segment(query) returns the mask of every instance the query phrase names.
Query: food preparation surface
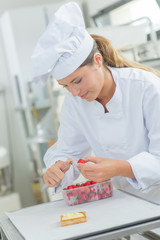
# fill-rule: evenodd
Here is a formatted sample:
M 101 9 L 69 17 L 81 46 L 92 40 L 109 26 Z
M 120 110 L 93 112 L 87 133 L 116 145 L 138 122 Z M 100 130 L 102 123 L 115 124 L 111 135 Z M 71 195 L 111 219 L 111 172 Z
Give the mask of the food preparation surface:
M 146 201 L 117 190 L 114 190 L 113 197 L 83 204 L 74 206 L 66 206 L 64 200 L 42 204 L 35 206 L 19 210 L 15 212 L 7 213 L 7 215 L 12 222 L 23 236 L 27 240 L 34 240 L 36 239 L 42 240 L 78 239 L 91 239 L 91 237 L 102 236 L 110 233 L 116 231 L 122 236 L 125 229 L 129 232 L 129 230 L 135 229 L 135 231 L 131 231 L 132 233 L 137 231 L 136 228 L 144 230 L 141 226 L 148 225 L 151 229 L 152 223 L 154 224 L 153 228 L 157 227 L 155 223 L 160 224 L 160 206 L 150 203 Z M 63 227 L 60 224 L 60 217 L 61 215 L 80 211 L 85 211 L 87 216 L 87 222 Z M 106 239 L 110 239 L 109 237 Z

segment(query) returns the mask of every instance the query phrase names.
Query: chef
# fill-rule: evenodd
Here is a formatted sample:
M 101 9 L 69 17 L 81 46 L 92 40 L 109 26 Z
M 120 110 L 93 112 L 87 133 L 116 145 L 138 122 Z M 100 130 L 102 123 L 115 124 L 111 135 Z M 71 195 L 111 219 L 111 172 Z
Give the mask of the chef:
M 82 13 L 78 5 L 74 2 L 69 2 L 58 9 L 50 23 L 38 42 L 32 56 L 33 76 L 33 81 L 46 80 L 52 74 L 61 86 L 67 89 L 67 93 L 63 105 L 59 121 L 60 125 L 58 133 L 58 140 L 53 146 L 49 148 L 44 157 L 47 170 L 44 176 L 44 182 L 49 187 L 53 187 L 54 192 L 59 192 L 65 187 L 70 184 L 79 176 L 80 171 L 85 178 L 98 182 L 111 178 L 116 188 L 126 191 L 156 203 L 160 204 L 160 122 L 159 118 L 160 114 L 160 77 L 159 73 L 148 67 L 128 61 L 117 52 L 112 46 L 109 40 L 101 36 L 95 35 L 89 35 L 86 30 Z M 91 162 L 94 164 L 77 164 L 77 161 L 81 158 L 85 159 L 86 163 Z M 73 162 L 72 166 L 68 165 L 71 160 Z

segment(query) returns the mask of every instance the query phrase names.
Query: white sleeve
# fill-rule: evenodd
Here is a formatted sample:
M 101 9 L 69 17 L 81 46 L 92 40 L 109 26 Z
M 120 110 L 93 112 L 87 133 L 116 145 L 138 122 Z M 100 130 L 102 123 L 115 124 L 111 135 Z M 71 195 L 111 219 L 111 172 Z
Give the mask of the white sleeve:
M 73 104 L 71 104 L 70 98 L 66 98 L 69 96 L 66 96 L 62 109 L 59 120 L 60 120 L 60 126 L 58 132 L 58 139 L 56 143 L 48 149 L 44 157 L 44 161 L 47 168 L 51 167 L 54 163 L 58 160 L 66 161 L 68 158 L 72 158 L 74 162 L 73 163 L 69 170 L 65 173 L 65 177 L 61 183 L 64 186 L 69 185 L 78 177 L 80 173 L 76 166 L 78 160 L 85 157 L 91 153 L 91 149 L 90 146 L 81 131 L 80 127 L 78 123 L 79 122 L 74 113 L 75 113 Z
M 147 130 L 149 143 L 148 150 L 148 152 L 142 152 L 128 160 L 131 165 L 133 171 L 136 179 L 127 178 L 131 185 L 136 188 L 141 190 L 143 192 L 147 192 L 154 188 L 158 185 L 160 185 L 160 118 L 160 79 L 155 77 L 155 83 L 148 85 L 145 91 L 143 101 L 144 124 Z

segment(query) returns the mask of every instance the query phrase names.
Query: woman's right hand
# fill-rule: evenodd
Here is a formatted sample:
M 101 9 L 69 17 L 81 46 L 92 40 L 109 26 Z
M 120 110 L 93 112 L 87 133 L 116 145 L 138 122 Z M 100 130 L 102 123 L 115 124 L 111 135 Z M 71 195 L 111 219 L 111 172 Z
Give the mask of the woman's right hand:
M 72 162 L 74 161 L 70 158 L 65 162 L 64 162 L 60 160 L 54 164 L 49 168 L 47 170 L 43 177 L 45 183 L 47 187 L 53 187 L 58 184 L 62 181 L 65 175 L 65 172 L 68 171 L 71 165 L 70 162 L 74 163 Z M 65 170 L 62 169 L 66 168 L 65 169 Z

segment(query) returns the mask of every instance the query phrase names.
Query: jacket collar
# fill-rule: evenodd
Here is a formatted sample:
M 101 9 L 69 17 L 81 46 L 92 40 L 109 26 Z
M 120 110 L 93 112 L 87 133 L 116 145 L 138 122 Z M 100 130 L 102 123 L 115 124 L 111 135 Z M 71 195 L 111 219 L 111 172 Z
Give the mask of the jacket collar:
M 116 88 L 113 96 L 110 100 L 106 105 L 106 109 L 107 108 L 109 112 L 108 113 L 104 113 L 104 109 L 102 105 L 98 102 L 96 100 L 94 101 L 97 109 L 97 114 L 104 114 L 106 118 L 107 117 L 113 117 L 118 118 L 122 116 L 123 112 L 123 107 L 122 102 L 123 104 L 123 99 L 122 92 L 120 86 L 120 79 L 118 75 L 117 69 L 115 68 L 108 67 L 109 71 L 110 70 L 116 85 Z

